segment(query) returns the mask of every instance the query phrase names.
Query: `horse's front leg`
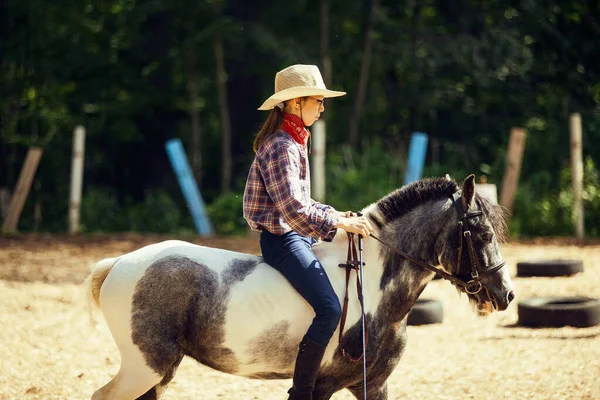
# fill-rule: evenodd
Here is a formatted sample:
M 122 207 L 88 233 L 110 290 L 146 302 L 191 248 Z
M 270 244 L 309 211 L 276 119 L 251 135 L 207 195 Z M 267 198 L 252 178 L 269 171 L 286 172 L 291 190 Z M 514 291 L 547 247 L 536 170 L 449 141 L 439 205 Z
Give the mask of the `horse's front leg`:
M 378 385 L 370 385 L 367 382 L 367 400 L 387 400 L 388 396 L 387 391 L 387 381 L 382 384 Z M 351 390 L 350 391 L 357 399 L 362 400 L 364 399 L 364 387 L 362 384 L 359 386 L 355 386 L 347 389 Z

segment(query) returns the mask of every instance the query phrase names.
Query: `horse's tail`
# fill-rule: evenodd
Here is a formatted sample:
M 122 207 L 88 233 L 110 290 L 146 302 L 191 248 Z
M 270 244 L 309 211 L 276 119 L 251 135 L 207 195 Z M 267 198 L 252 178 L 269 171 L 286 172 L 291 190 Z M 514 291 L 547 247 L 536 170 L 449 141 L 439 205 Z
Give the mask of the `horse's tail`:
M 100 297 L 100 290 L 106 278 L 118 259 L 118 257 L 114 258 L 110 258 L 104 259 L 95 264 L 94 268 L 84 282 L 83 286 L 85 291 L 88 305 L 91 311 L 100 306 L 99 295 Z

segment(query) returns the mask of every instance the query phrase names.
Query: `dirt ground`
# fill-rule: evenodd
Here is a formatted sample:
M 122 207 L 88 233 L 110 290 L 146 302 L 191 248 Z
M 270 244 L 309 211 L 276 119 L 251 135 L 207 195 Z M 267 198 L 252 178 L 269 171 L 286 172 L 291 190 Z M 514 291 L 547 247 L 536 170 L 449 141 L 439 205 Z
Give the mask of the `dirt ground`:
M 79 237 L 26 235 L 0 238 L 0 399 L 89 399 L 92 393 L 117 373 L 120 358 L 110 335 L 102 323 L 91 325 L 79 286 L 93 263 L 102 258 L 118 255 L 166 238 L 136 235 Z M 588 328 L 531 329 L 517 326 L 517 306 L 512 304 L 508 311 L 481 318 L 472 311 L 464 297 L 460 297 L 448 282 L 432 281 L 422 296 L 443 301 L 445 315 L 442 325 L 408 326 L 409 343 L 403 359 L 388 381 L 389 399 L 600 399 L 600 326 Z M 577 245 L 573 241 L 556 239 L 503 244 L 502 250 L 512 275 L 516 274 L 516 262 L 555 258 L 584 260 L 584 273 L 572 277 L 552 278 L 513 278 L 518 298 L 551 295 L 600 297 L 600 241 Z M 166 394 L 165 399 L 285 399 L 290 380 L 270 381 L 251 380 L 222 374 L 185 359 Z M 256 238 L 242 239 L 193 239 L 199 244 L 253 253 L 259 252 Z M 339 392 L 332 398 L 338 400 L 354 398 L 347 392 Z

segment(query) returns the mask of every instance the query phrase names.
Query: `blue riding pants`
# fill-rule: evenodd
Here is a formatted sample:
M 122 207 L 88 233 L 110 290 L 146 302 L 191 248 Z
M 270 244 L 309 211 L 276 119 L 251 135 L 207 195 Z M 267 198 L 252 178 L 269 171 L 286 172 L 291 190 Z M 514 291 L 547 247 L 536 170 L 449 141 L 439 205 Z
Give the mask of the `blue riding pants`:
M 323 346 L 327 346 L 339 322 L 341 315 L 341 307 L 337 296 L 333 289 L 326 273 L 313 251 L 312 246 L 316 241 L 311 238 L 304 237 L 293 231 L 279 236 L 263 230 L 260 237 L 260 244 L 264 260 L 284 275 L 285 277 L 298 292 L 312 307 L 316 314 L 307 332 L 309 337 Z

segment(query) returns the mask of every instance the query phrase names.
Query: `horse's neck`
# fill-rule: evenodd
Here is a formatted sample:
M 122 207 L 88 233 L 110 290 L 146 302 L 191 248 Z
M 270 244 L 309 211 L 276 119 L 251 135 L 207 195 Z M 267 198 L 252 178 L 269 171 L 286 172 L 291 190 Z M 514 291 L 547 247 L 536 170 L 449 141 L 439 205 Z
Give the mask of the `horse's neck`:
M 380 302 L 382 292 L 380 288 L 380 284 L 383 271 L 383 264 L 380 255 L 378 242 L 372 238 L 367 238 L 363 240 L 363 262 L 365 266 L 363 270 L 363 288 L 365 296 L 368 300 L 366 303 L 366 309 L 375 312 Z M 338 290 L 345 290 L 345 274 L 338 265 L 347 261 L 348 253 L 348 236 L 344 231 L 340 230 L 331 243 L 321 243 L 313 248 L 318 258 L 326 268 L 330 274 L 330 278 L 334 287 Z M 353 290 L 355 274 L 351 273 L 350 278 L 352 281 L 348 290 Z M 349 297 L 354 298 L 353 293 Z M 342 297 L 345 293 L 341 292 Z
M 322 263 L 332 264 L 336 266 L 341 263 L 347 261 L 348 253 L 348 245 L 349 245 L 347 233 L 340 229 L 332 242 L 323 242 L 313 248 L 317 256 Z M 363 239 L 363 261 L 366 266 L 364 272 L 364 279 L 372 281 L 374 286 L 378 286 L 383 270 L 383 265 L 379 253 L 377 242 L 371 238 Z M 357 240 L 355 236 L 355 245 Z
M 434 274 L 411 263 L 401 256 L 391 251 L 371 237 L 364 240 L 363 260 L 366 264 L 364 271 L 364 286 L 372 289 L 377 288 L 378 294 L 376 303 L 372 297 L 370 305 L 376 307 L 378 316 L 388 323 L 398 322 L 406 315 Z M 387 224 L 381 230 L 377 230 L 373 233 L 387 243 L 409 254 L 414 258 L 433 265 L 438 265 L 438 251 L 445 232 L 444 210 L 443 201 L 435 204 L 426 204 Z M 337 264 L 346 260 L 348 241 L 346 232 L 340 231 L 331 243 L 321 243 L 313 249 L 320 260 L 329 264 Z M 380 222 L 385 220 L 379 213 L 374 204 L 363 210 L 363 215 L 373 214 Z
M 416 259 L 432 265 L 438 265 L 440 242 L 444 241 L 446 227 L 443 203 L 441 202 L 433 205 L 429 204 L 418 208 L 390 223 L 382 229 L 381 237 L 384 241 L 408 254 Z M 433 277 L 433 273 L 418 266 L 399 255 L 382 246 L 381 250 L 383 257 L 383 271 L 381 282 L 384 294 L 380 312 L 384 313 L 390 322 L 397 322 L 404 318 L 423 290 Z

